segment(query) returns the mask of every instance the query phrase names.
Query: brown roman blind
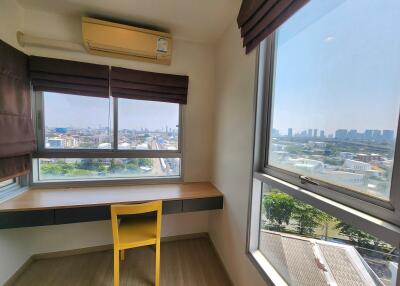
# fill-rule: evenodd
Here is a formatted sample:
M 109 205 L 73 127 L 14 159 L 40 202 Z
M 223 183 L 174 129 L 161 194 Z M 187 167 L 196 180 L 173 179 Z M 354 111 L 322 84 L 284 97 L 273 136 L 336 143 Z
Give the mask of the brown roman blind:
M 109 97 L 109 67 L 105 65 L 100 65 L 73 61 L 49 58 L 33 56 L 29 57 L 29 69 L 32 86 L 34 91 L 45 91 L 62 93 L 106 98 Z
M 237 22 L 241 31 L 241 35 L 243 39 L 243 44 L 246 48 L 246 54 L 252 51 L 263 40 L 276 30 L 281 25 L 310 0 L 243 0 L 237 19 Z
M 6 179 L 27 173 L 30 169 L 30 154 L 34 151 L 36 147 L 31 116 L 30 91 L 28 73 L 28 56 L 0 40 L 0 180 Z
M 115 67 L 111 67 L 110 78 L 111 95 L 115 97 L 144 100 L 168 102 L 186 104 L 187 102 L 188 80 L 189 80 L 188 76 L 166 74 L 133 70 Z

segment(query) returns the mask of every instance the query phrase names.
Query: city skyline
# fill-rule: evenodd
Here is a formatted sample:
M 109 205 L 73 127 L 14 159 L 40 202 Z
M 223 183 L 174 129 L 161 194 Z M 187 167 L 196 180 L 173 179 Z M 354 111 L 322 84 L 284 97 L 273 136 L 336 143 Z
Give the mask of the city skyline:
M 379 136 L 386 136 L 387 139 L 390 135 L 394 140 L 396 136 L 395 130 L 391 129 L 369 129 L 359 130 L 352 128 L 342 128 L 334 130 L 333 133 L 328 133 L 321 129 L 313 128 L 307 128 L 295 129 L 290 127 L 285 130 L 281 130 L 276 128 L 272 128 L 272 136 L 286 136 L 291 137 L 296 136 L 315 137 L 326 138 L 331 137 L 335 138 L 339 137 L 343 137 L 344 131 L 348 134 L 357 136 L 358 135 L 364 135 L 368 137 L 364 139 L 369 139 L 376 138 Z

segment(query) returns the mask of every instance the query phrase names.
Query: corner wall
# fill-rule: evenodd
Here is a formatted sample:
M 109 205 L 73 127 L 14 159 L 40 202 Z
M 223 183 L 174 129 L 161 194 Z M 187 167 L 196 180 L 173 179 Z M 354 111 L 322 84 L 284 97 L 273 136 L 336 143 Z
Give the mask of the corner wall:
M 216 77 L 214 142 L 213 183 L 224 195 L 224 209 L 219 212 L 213 212 L 209 217 L 209 230 L 210 236 L 235 286 L 244 285 L 265 285 L 265 282 L 245 254 L 247 225 L 247 218 L 249 187 L 251 175 L 253 133 L 254 102 L 255 98 L 254 93 L 256 61 L 256 51 L 246 56 L 236 22 L 232 24 L 225 32 L 217 44 L 216 59 Z

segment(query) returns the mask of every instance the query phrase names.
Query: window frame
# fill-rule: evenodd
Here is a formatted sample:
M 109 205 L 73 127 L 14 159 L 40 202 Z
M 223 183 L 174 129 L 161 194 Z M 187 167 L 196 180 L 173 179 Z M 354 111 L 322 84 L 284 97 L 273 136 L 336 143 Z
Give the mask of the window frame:
M 2 187 L 0 187 L 0 203 L 8 200 L 24 192 L 28 189 L 27 187 L 28 181 L 27 175 L 22 176 L 10 178 L 14 181 L 12 183 Z
M 112 138 L 112 148 L 108 150 L 104 149 L 67 149 L 45 148 L 45 123 L 44 100 L 43 92 L 36 91 L 32 93 L 32 101 L 34 115 L 33 117 L 35 134 L 37 141 L 37 151 L 33 154 L 32 167 L 32 171 L 30 177 L 30 186 L 46 186 L 58 186 L 62 187 L 75 186 L 123 185 L 135 183 L 164 183 L 183 182 L 183 106 L 179 103 L 178 140 L 178 150 L 122 150 L 118 149 L 118 98 L 109 96 L 112 106 L 110 109 L 111 119 L 111 127 L 113 131 Z M 82 179 L 59 181 L 35 181 L 34 178 L 38 178 L 38 166 L 33 166 L 36 160 L 38 164 L 40 158 L 112 158 L 180 158 L 180 174 L 176 176 L 164 177 L 141 177 L 108 178 L 100 179 L 96 178 L 92 179 Z
M 256 61 L 253 130 L 253 155 L 252 168 L 249 186 L 246 244 L 246 255 L 268 284 L 275 285 L 287 285 L 275 268 L 264 256 L 259 249 L 259 232 L 261 227 L 262 187 L 263 183 L 271 185 L 300 200 L 324 211 L 395 246 L 400 248 L 400 221 L 399 217 L 400 201 L 399 191 L 391 191 L 390 198 L 394 208 L 388 208 L 388 205 L 379 205 L 369 197 L 360 197 L 353 190 L 351 195 L 344 192 L 324 188 L 308 183 L 301 183 L 298 173 L 294 176 L 288 172 L 270 166 L 266 169 L 269 142 L 272 90 L 272 82 L 274 73 L 275 33 L 264 40 L 258 47 Z M 395 183 L 400 186 L 400 157 L 399 153 L 400 139 L 396 142 L 391 189 Z M 400 134 L 400 126 L 398 126 L 397 134 Z M 400 280 L 400 267 L 397 276 Z
M 264 139 L 259 148 L 263 148 L 263 153 L 260 152 L 261 158 L 256 167 L 256 171 L 270 175 L 281 179 L 299 187 L 304 187 L 315 193 L 319 194 L 354 208 L 398 225 L 400 225 L 400 186 L 400 140 L 396 140 L 394 155 L 394 161 L 391 181 L 389 202 L 376 197 L 370 196 L 357 191 L 313 178 L 310 183 L 301 179 L 301 174 L 296 173 L 283 169 L 274 166 L 268 165 L 268 153 L 270 141 L 271 127 L 271 123 L 273 92 L 273 81 L 275 65 L 276 45 L 276 33 L 274 33 L 266 40 L 267 44 L 259 46 L 265 51 L 259 51 L 265 53 L 265 57 L 269 59 L 265 64 L 265 73 L 263 89 L 263 96 L 261 99 L 262 112 L 265 116 L 262 120 L 262 126 L 260 131 Z M 400 119 L 399 117 L 396 135 L 400 133 Z

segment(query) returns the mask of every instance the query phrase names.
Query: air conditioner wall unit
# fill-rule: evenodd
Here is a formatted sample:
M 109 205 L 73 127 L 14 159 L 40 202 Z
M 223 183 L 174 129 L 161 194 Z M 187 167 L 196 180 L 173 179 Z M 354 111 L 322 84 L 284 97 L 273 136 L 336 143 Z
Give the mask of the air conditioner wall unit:
M 86 48 L 89 53 L 104 56 L 117 57 L 163 64 L 167 65 L 171 63 L 172 49 L 172 38 L 171 34 L 152 30 L 134 27 L 86 17 L 82 17 L 82 27 L 83 41 Z

